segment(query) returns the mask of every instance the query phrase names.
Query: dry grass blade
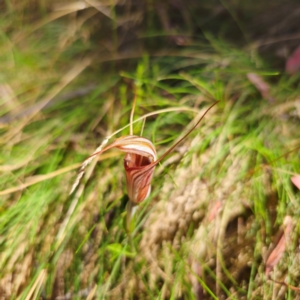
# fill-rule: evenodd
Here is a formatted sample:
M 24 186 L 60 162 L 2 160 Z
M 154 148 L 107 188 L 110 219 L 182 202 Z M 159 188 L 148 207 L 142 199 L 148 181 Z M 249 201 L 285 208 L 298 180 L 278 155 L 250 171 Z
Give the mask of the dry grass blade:
M 100 1 L 92 0 L 86 0 L 85 2 L 89 4 L 90 4 L 91 7 L 93 7 L 107 17 L 111 19 L 112 19 L 111 12 L 111 11 L 104 6 Z
M 58 249 L 65 237 L 67 228 L 71 218 L 73 214 L 78 203 L 79 199 L 83 192 L 85 187 L 84 183 L 81 183 L 81 184 L 75 194 L 70 205 L 62 223 L 61 224 L 58 232 L 56 238 L 56 249 Z M 97 161 L 94 161 L 89 167 L 85 175 L 87 181 L 89 179 L 96 165 Z
M 87 300 L 92 300 L 93 299 L 95 294 L 97 290 L 97 284 L 95 284 L 93 288 L 89 293 L 86 299 Z
M 57 170 L 53 172 L 43 175 L 37 175 L 27 179 L 25 183 L 15 187 L 0 191 L 0 195 L 5 195 L 13 193 L 27 188 L 35 184 L 54 178 L 63 174 L 71 171 L 81 166 L 81 165 L 82 164 L 78 163 Z M 98 160 L 98 161 L 102 161 L 116 156 L 119 154 L 116 152 L 110 152 L 112 153 L 107 153 L 102 155 Z
M 68 71 L 61 79 L 60 82 L 55 85 L 49 92 L 46 96 L 41 99 L 39 105 L 35 107 L 35 109 L 30 112 L 30 115 L 26 116 L 22 122 L 17 126 L 12 128 L 7 134 L 2 137 L 2 143 L 6 143 L 10 140 L 18 133 L 22 131 L 22 130 L 35 115 L 39 113 L 41 109 L 45 106 L 60 92 L 71 82 L 84 70 L 89 66 L 91 62 L 91 58 L 85 58 Z
M 38 175 L 31 177 L 33 178 L 28 179 L 28 181 L 23 184 L 19 185 L 19 186 L 0 191 L 0 194 L 1 196 L 13 193 L 19 191 L 20 191 L 28 187 L 38 183 L 55 177 L 75 169 L 79 167 L 81 165 L 79 164 L 75 164 L 70 166 L 69 166 L 55 171 L 44 175 Z
M 69 195 L 71 195 L 75 190 L 78 186 L 80 182 L 80 181 L 84 174 L 87 167 L 92 161 L 95 157 L 94 154 L 95 154 L 101 151 L 103 148 L 108 142 L 110 138 L 111 137 L 107 137 L 107 138 L 103 140 L 99 147 L 97 147 L 93 154 L 87 159 L 82 163 L 81 167 L 74 183 L 72 186 L 71 191 L 70 189 Z
M 26 300 L 37 299 L 37 297 L 40 293 L 41 292 L 41 288 L 45 281 L 47 276 L 47 271 L 48 270 L 44 269 L 40 271 L 40 273 L 34 283 L 27 295 L 25 299 Z
M 37 22 L 31 26 L 30 30 L 29 31 L 24 33 L 24 31 L 19 32 L 13 39 L 13 43 L 9 46 L 12 47 L 14 43 L 15 44 L 19 43 L 35 31 L 49 23 L 50 23 L 57 19 L 61 18 L 65 16 L 81 10 L 87 9 L 90 5 L 87 5 L 85 1 L 78 1 L 71 4 L 70 4 L 54 7 L 54 12 L 53 12 L 48 16 L 42 20 Z

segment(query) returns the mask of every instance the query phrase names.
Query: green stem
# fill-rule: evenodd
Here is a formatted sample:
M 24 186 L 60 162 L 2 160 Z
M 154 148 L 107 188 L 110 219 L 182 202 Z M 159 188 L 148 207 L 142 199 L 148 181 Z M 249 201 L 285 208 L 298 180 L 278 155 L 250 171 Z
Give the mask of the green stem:
M 135 223 L 134 225 L 135 218 L 134 217 L 134 216 L 137 209 L 137 205 L 134 203 L 130 201 L 127 204 L 126 209 L 127 213 L 126 214 L 126 230 L 128 234 L 131 234 L 132 230 L 133 231 Z
M 137 210 L 137 205 L 130 201 L 127 203 L 126 212 L 127 210 L 126 217 L 126 230 L 128 235 L 128 239 L 131 249 L 132 252 L 135 253 L 135 246 L 134 246 L 132 233 L 134 229 L 135 225 L 135 218 L 134 218 L 136 210 Z

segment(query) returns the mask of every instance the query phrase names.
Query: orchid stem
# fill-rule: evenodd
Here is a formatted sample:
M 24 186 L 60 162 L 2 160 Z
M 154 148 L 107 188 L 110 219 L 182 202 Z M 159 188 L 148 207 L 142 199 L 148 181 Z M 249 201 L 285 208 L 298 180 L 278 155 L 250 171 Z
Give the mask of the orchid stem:
M 134 216 L 138 206 L 134 203 L 132 201 L 128 201 L 126 208 L 127 211 L 126 216 L 126 229 L 128 234 L 131 234 L 134 228 Z
M 126 229 L 128 236 L 128 238 L 131 249 L 132 252 L 135 253 L 135 246 L 134 246 L 132 233 L 134 229 L 135 225 L 135 214 L 138 207 L 136 204 L 131 201 L 128 201 L 126 208 L 127 211 L 126 216 Z

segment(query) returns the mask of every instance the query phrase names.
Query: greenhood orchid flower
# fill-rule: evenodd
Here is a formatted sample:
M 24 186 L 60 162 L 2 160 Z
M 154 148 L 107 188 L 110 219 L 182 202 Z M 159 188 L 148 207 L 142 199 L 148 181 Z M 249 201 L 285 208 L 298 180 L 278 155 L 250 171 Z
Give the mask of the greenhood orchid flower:
M 194 126 L 176 143 L 169 149 L 158 159 L 154 145 L 151 141 L 143 137 L 132 135 L 118 138 L 111 144 L 90 156 L 89 159 L 106 151 L 112 148 L 116 148 L 126 153 L 124 160 L 124 165 L 126 176 L 127 190 L 130 201 L 135 205 L 140 203 L 148 197 L 151 191 L 151 183 L 156 165 L 162 160 L 180 143 L 195 129 L 206 114 L 217 102 L 210 106 Z

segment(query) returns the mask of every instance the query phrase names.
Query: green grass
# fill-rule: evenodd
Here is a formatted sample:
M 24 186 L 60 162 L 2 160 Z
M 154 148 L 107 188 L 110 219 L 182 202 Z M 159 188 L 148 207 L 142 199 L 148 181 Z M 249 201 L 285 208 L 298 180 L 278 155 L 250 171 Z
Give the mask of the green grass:
M 117 7 L 108 7 L 111 18 L 107 18 L 92 8 L 59 16 L 42 1 L 28 16 L 26 2 L 17 7 L 9 1 L 1 21 L 0 132 L 0 263 L 0 295 L 5 299 L 65 299 L 69 294 L 74 299 L 200 299 L 202 293 L 205 299 L 295 299 L 298 292 L 266 279 L 264 262 L 274 247 L 286 216 L 292 216 L 293 232 L 283 256 L 271 274 L 272 278 L 296 286 L 299 281 L 297 243 L 300 196 L 290 180 L 292 175 L 299 173 L 299 87 L 297 77 L 288 77 L 270 66 L 256 53 L 229 44 L 206 33 L 206 42 L 195 39 L 193 45 L 179 48 L 138 51 L 131 47 L 129 53 L 119 53 L 116 48 L 119 42 L 116 26 L 120 21 Z M 129 118 L 135 94 L 137 101 L 134 118 L 134 134 L 142 134 L 155 144 L 159 157 L 185 133 L 213 102 L 220 101 L 206 116 L 197 128 L 156 168 L 150 197 L 139 205 L 132 235 L 128 236 L 124 226 L 127 198 L 122 152 L 111 150 L 92 161 L 74 194 L 68 196 L 81 164 L 112 132 L 125 128 L 108 141 L 129 134 Z M 249 72 L 260 74 L 269 84 L 274 103 L 264 99 L 246 77 Z M 99 29 L 96 16 L 102 20 L 103 29 Z M 151 34 L 149 27 L 143 35 Z M 155 44 L 155 37 L 149 44 Z

